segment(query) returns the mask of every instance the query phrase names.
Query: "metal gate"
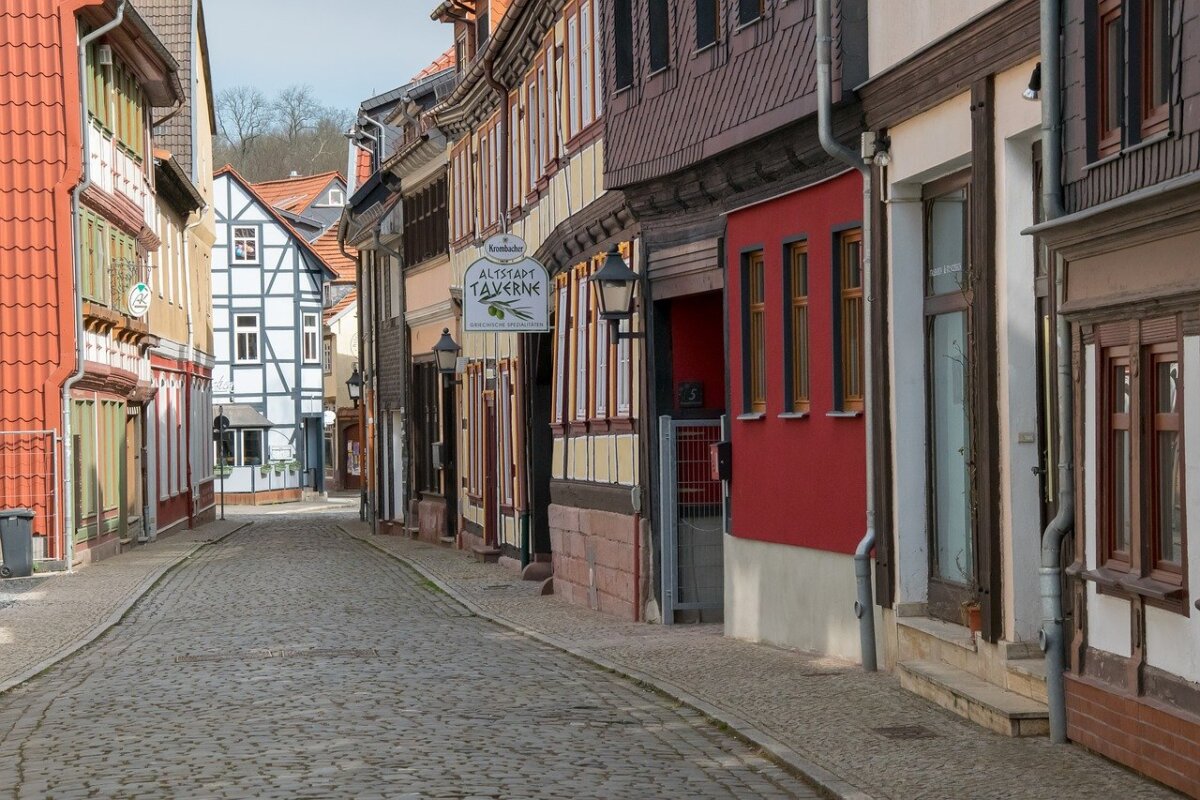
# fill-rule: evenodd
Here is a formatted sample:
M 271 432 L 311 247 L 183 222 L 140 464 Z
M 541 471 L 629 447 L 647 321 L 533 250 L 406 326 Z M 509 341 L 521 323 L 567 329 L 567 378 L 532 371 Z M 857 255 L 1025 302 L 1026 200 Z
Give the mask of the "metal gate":
M 662 559 L 663 622 L 673 625 L 678 611 L 694 611 L 696 620 L 707 621 L 702 611 L 723 610 L 723 563 L 724 489 L 722 481 L 712 478 L 710 447 L 722 439 L 722 422 L 718 420 L 679 420 L 664 416 L 660 418 L 660 486 L 662 533 Z
M 34 559 L 61 559 L 65 558 L 61 524 L 63 509 L 59 501 L 59 456 L 57 431 L 0 431 L 0 508 L 28 508 L 34 511 Z

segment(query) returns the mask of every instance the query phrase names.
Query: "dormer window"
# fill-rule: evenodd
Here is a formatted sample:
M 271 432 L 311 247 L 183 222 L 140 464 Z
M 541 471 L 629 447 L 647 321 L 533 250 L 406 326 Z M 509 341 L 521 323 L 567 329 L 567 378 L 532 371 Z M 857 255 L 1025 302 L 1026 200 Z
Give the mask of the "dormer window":
M 345 203 L 345 198 L 344 191 L 339 188 L 331 188 L 327 194 L 325 205 L 330 206 L 343 206 Z

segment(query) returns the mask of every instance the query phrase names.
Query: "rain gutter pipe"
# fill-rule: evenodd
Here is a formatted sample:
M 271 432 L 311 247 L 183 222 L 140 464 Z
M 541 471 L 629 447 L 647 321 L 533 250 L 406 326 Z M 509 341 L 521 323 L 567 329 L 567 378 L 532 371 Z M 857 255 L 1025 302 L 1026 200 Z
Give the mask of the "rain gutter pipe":
M 1040 588 L 1043 623 L 1039 636 L 1047 670 L 1046 680 L 1051 743 L 1061 744 L 1067 741 L 1064 674 L 1065 656 L 1063 621 L 1061 546 L 1064 539 L 1074 528 L 1075 521 L 1070 326 L 1059 311 L 1065 299 L 1065 274 L 1060 266 L 1053 264 L 1055 295 L 1059 496 L 1057 513 L 1042 534 Z M 1061 123 L 1061 49 L 1060 38 L 1061 0 L 1041 0 L 1040 9 L 1042 130 L 1043 182 L 1043 209 L 1048 221 L 1063 215 L 1061 175 L 1062 132 Z
M 866 461 L 866 532 L 855 550 L 856 601 L 853 610 L 859 621 L 860 645 L 863 669 L 868 672 L 877 670 L 877 654 L 875 630 L 871 553 L 876 543 L 874 498 L 875 480 L 875 440 L 873 426 L 874 373 L 872 351 L 874 319 L 869 307 L 875 302 L 871 252 L 872 234 L 872 175 L 870 167 L 858 154 L 835 139 L 832 128 L 832 67 L 831 0 L 816 0 L 817 49 L 817 93 L 819 142 L 828 154 L 859 171 L 862 177 L 863 197 L 863 278 L 867 309 L 864 319 L 863 364 L 864 377 L 863 396 Z
M 72 206 L 72 237 L 76 244 L 73 248 L 73 279 L 74 285 L 76 370 L 63 384 L 62 395 L 63 465 L 64 494 L 63 499 L 64 555 L 68 572 L 72 569 L 74 550 L 75 509 L 70 499 L 74 497 L 73 474 L 73 438 L 71 426 L 71 389 L 85 374 L 82 281 L 82 255 L 78 246 L 80 203 L 82 194 L 92 185 L 89 119 L 86 107 L 86 51 L 90 43 L 122 24 L 128 0 L 120 0 L 115 17 L 107 23 L 80 38 L 78 46 L 78 77 L 80 102 L 84 107 L 81 117 L 82 149 L 82 181 L 73 189 Z

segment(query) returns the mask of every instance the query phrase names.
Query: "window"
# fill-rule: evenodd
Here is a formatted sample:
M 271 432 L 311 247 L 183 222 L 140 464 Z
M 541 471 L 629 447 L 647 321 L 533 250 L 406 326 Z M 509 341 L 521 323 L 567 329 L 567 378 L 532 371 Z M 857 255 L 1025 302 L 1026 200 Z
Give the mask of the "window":
M 516 427 L 514 411 L 514 383 L 512 375 L 512 363 L 503 360 L 499 365 L 496 395 L 497 405 L 497 439 L 499 452 L 499 487 L 503 505 L 511 508 L 514 504 L 515 463 L 514 465 Z
M 259 361 L 259 318 L 257 314 L 237 314 L 235 318 L 235 363 L 250 363 Z
M 649 70 L 651 74 L 665 68 L 669 65 L 669 9 L 667 0 L 648 0 L 649 64 Z
M 1181 411 L 1183 398 L 1178 321 L 1172 317 L 1135 323 L 1119 322 L 1100 326 L 1098 388 L 1100 421 L 1097 448 L 1100 465 L 1099 534 L 1098 560 L 1102 573 L 1090 572 L 1089 577 L 1102 576 L 1117 589 L 1143 593 L 1154 601 L 1180 608 L 1185 590 L 1186 529 L 1184 507 L 1184 461 Z
M 615 0 L 614 7 L 613 39 L 614 45 L 614 74 L 615 88 L 619 90 L 631 86 L 633 82 L 634 64 L 633 45 L 632 0 Z
M 591 341 L 589 335 L 592 316 L 592 303 L 590 287 L 588 279 L 589 267 L 586 263 L 574 267 L 572 277 L 575 301 L 573 338 L 574 354 L 573 421 L 584 422 L 588 417 L 590 384 L 589 377 Z
M 540 112 L 541 106 L 538 96 L 538 80 L 534 74 L 526 85 L 526 113 L 528 190 L 531 194 L 536 188 L 536 184 L 542 173 L 542 161 L 540 156 L 544 151 L 542 147 L 540 134 L 541 120 Z
M 1099 4 L 1098 34 L 1099 38 L 1097 49 L 1098 67 L 1099 136 L 1098 149 L 1100 155 L 1107 155 L 1120 148 L 1123 120 L 1124 90 L 1123 76 L 1124 70 L 1124 30 L 1121 0 L 1102 0 Z
M 568 274 L 564 272 L 557 276 L 555 280 L 556 292 L 554 326 L 554 365 L 552 396 L 552 420 L 554 425 L 563 425 L 565 418 L 565 411 L 568 400 L 567 379 L 567 365 L 569 360 L 569 340 L 571 321 L 571 284 Z
M 720 5 L 719 0 L 695 0 L 696 28 L 696 49 L 700 50 L 716 43 L 719 35 L 719 21 Z
M 743 277 L 742 283 L 743 299 L 743 377 L 744 413 L 763 413 L 766 407 L 766 371 L 765 312 L 765 287 L 764 262 L 762 250 L 744 254 L 742 263 Z
M 762 17 L 765 12 L 765 0 L 738 0 L 738 21 L 739 25 L 744 25 L 752 22 Z
M 570 112 L 568 116 L 568 138 L 572 137 L 581 130 L 581 100 L 580 83 L 581 79 L 580 70 L 581 65 L 580 50 L 579 19 L 575 16 L 570 16 L 567 21 L 568 81 L 568 89 L 570 101 Z
M 404 198 L 404 250 L 406 266 L 413 266 L 448 251 L 448 230 L 447 185 L 445 175 L 424 188 L 416 191 Z
M 522 168 L 522 145 L 520 97 L 520 92 L 513 92 L 510 96 L 510 113 L 509 126 L 506 132 L 510 148 L 509 157 L 508 205 L 510 209 L 516 209 L 521 206 Z
M 858 412 L 863 411 L 863 335 L 862 234 L 860 229 L 839 234 L 836 252 L 838 257 L 837 270 L 839 296 L 838 307 L 838 338 L 839 356 L 837 385 L 841 411 Z
M 615 392 L 616 416 L 620 418 L 630 418 L 632 414 L 632 341 L 628 338 L 622 338 L 616 347 Z M 621 320 L 619 330 L 627 334 L 631 329 L 629 320 Z
M 807 413 L 810 409 L 809 368 L 808 291 L 808 251 L 807 242 L 798 242 L 786 246 L 784 325 L 785 323 L 785 389 L 787 393 L 784 406 L 792 413 Z
M 259 263 L 258 251 L 259 247 L 259 229 L 254 226 L 233 226 L 232 231 L 233 251 L 232 249 L 231 264 L 255 264 Z
M 611 345 L 609 333 L 611 322 L 599 318 L 598 292 L 592 292 L 591 324 L 592 330 L 592 351 L 595 356 L 595 368 L 593 374 L 593 403 L 592 416 L 596 419 L 606 419 L 609 414 L 609 398 L 610 390 L 609 373 L 612 366 L 610 356 Z M 594 258 L 591 272 L 593 273 L 603 265 L 603 257 Z M 590 287 L 590 276 L 588 282 Z
M 1142 0 L 1141 73 L 1141 134 L 1145 136 L 1167 129 L 1172 71 L 1171 67 L 1170 0 Z
M 225 467 L 231 467 L 236 466 L 236 443 L 237 431 L 231 429 L 227 429 L 221 433 L 219 438 L 215 444 L 217 449 L 216 458 L 216 463 Z
M 341 206 L 345 204 L 345 195 L 343 190 L 339 188 L 331 188 L 327 194 L 325 202 L 325 205 L 330 206 Z
M 333 337 L 325 337 L 323 341 L 322 362 L 324 374 L 328 375 L 332 374 L 333 368 Z
M 580 101 L 583 127 L 587 127 L 593 120 L 599 116 L 597 96 L 600 92 L 600 82 L 596 75 L 596 64 L 600 61 L 599 50 L 596 39 L 592 4 L 589 0 L 580 6 L 580 46 L 581 92 Z
M 468 493 L 475 497 L 482 497 L 483 490 L 485 434 L 484 425 L 484 377 L 482 363 L 474 362 L 467 366 L 465 387 L 467 412 L 466 445 L 465 451 L 467 455 L 466 486 Z
M 317 363 L 319 358 L 318 344 L 320 340 L 320 330 L 319 315 L 315 313 L 303 313 L 302 322 L 303 327 L 302 336 L 303 358 L 305 363 Z
M 479 3 L 480 10 L 477 15 L 476 20 L 476 47 L 477 51 L 482 49 L 488 40 L 490 35 L 490 0 L 482 0 Z
M 257 466 L 263 464 L 263 431 L 259 429 L 245 429 L 241 431 L 242 444 L 240 465 L 245 466 Z

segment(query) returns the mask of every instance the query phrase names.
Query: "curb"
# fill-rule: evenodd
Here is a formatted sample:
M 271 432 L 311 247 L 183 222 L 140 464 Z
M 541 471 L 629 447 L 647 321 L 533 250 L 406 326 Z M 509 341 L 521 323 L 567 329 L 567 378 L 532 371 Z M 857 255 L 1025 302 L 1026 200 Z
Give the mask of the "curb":
M 31 667 L 0 683 L 0 696 L 8 692 L 85 648 L 121 621 L 128 612 L 165 574 L 178 566 L 204 547 L 215 544 L 252 525 L 253 521 L 248 521 L 213 539 L 197 543 L 172 561 L 161 566 L 143 578 L 112 612 L 80 637 Z
M 741 717 L 718 707 L 663 679 L 620 664 L 551 635 L 540 632 L 483 608 L 415 560 L 388 550 L 365 535 L 354 533 L 339 523 L 338 529 L 347 535 L 410 567 L 477 616 L 508 628 L 524 636 L 563 651 L 579 659 L 653 689 L 699 712 L 770 755 L 775 760 L 798 774 L 821 791 L 838 800 L 876 800 L 872 797 L 833 773 L 805 758 L 778 739 Z

